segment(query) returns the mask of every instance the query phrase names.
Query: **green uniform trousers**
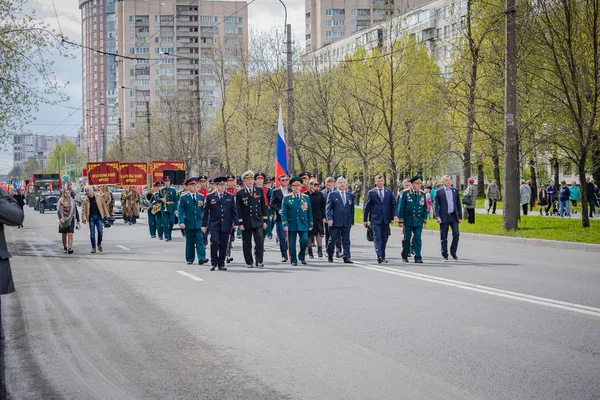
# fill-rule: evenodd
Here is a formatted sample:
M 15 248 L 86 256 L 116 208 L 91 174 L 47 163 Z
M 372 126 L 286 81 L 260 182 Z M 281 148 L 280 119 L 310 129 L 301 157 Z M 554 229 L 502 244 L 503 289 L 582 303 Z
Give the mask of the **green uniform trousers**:
M 308 231 L 288 231 L 289 248 L 290 254 L 290 259 L 291 263 L 297 263 L 298 260 L 303 261 L 305 260 L 306 250 L 308 243 Z M 296 239 L 299 238 L 300 246 L 299 253 L 296 253 Z
M 185 239 L 186 237 L 185 256 L 187 263 L 193 263 L 195 259 L 196 252 L 199 261 L 206 259 L 206 251 L 204 243 L 204 233 L 199 229 L 192 229 L 186 228 L 186 232 Z
M 415 227 L 409 226 L 404 225 L 404 238 L 403 245 L 402 258 L 407 259 L 410 255 L 411 239 L 412 237 L 413 250 L 415 254 L 415 260 L 422 260 L 421 252 L 422 246 L 422 241 L 421 237 L 422 233 L 422 226 Z

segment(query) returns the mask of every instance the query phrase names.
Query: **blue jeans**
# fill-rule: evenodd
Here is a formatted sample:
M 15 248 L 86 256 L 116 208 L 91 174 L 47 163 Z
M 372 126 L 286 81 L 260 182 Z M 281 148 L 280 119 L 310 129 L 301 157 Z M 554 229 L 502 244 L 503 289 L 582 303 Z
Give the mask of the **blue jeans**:
M 97 245 L 101 245 L 103 233 L 103 220 L 101 216 L 97 215 L 91 215 L 89 218 L 90 237 L 92 249 L 96 249 L 96 228 L 98 232 L 98 236 Z
M 286 238 L 286 233 L 283 228 L 282 221 L 277 219 L 276 224 L 276 230 L 279 241 L 280 250 L 282 258 L 288 258 L 288 250 Z
M 566 213 L 568 217 L 571 217 L 570 208 L 570 200 L 568 199 L 564 200 L 560 200 L 559 211 L 560 217 L 564 217 L 565 210 L 566 208 Z

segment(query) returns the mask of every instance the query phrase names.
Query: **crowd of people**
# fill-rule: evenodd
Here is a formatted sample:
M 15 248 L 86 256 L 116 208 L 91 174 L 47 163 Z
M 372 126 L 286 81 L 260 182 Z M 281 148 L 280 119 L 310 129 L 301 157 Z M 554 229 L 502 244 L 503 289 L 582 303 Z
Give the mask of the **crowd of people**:
M 354 220 L 355 209 L 358 205 L 357 188 L 363 185 L 356 179 L 351 190 L 344 176 L 329 177 L 321 184 L 314 175 L 306 172 L 291 178 L 285 174 L 271 178 L 260 172 L 246 171 L 240 178 L 231 175 L 210 179 L 204 175 L 181 182 L 182 190 L 172 188 L 169 176 L 155 183 L 150 191 L 141 195 L 141 188 L 124 187 L 118 196 L 125 223 L 135 225 L 141 210 L 147 210 L 150 237 L 169 242 L 173 240 L 172 234 L 177 222 L 186 242 L 185 258 L 187 263 L 211 263 L 211 269 L 227 270 L 225 265 L 233 261 L 232 242 L 241 238 L 244 262 L 248 268 L 263 268 L 265 239 L 272 239 L 275 230 L 282 263 L 307 264 L 307 259 L 326 257 L 332 263 L 334 256 L 352 264 L 350 233 Z M 441 186 L 437 181 L 423 182 L 420 176 L 404 180 L 397 194 L 385 186 L 385 176 L 377 175 L 363 205 L 364 224 L 374 244 L 377 263 L 387 263 L 386 248 L 392 222 L 401 226 L 403 263 L 414 256 L 414 262 L 421 263 L 421 232 L 431 217 L 439 223 L 442 260 L 458 259 L 459 224 L 464 220 L 475 224 L 477 189 L 474 178 L 469 178 L 462 194 L 453 186 L 450 176 L 444 176 Z M 69 187 L 64 189 L 57 205 L 57 212 L 64 253 L 73 254 L 73 233 L 83 224 L 89 224 L 91 253 L 101 252 L 104 230 L 114 216 L 115 197 L 107 185 L 99 185 L 96 192 L 92 186 L 85 186 L 80 215 L 75 198 L 75 192 Z M 576 213 L 582 192 L 574 181 L 569 187 L 563 180 L 559 189 L 552 183 L 540 188 L 536 199 L 529 181 L 522 180 L 520 188 L 522 211 L 525 216 L 539 203 L 541 214 L 567 216 Z M 502 194 L 495 179 L 486 189 L 486 209 L 494 215 Z M 591 217 L 595 215 L 598 199 L 598 188 L 591 177 L 586 182 Z M 22 210 L 25 200 L 22 192 L 18 190 L 11 195 Z M 452 243 L 448 251 L 448 232 L 452 229 Z M 210 240 L 210 260 L 205 254 Z

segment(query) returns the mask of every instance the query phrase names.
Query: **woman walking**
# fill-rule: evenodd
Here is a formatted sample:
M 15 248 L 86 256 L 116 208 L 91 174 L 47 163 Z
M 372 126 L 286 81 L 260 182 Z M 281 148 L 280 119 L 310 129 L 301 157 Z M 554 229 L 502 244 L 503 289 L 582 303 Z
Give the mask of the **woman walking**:
M 521 180 L 520 191 L 520 203 L 522 208 L 523 214 L 524 215 L 528 215 L 528 211 L 530 206 L 531 197 L 531 191 L 530 187 L 526 182 L 525 180 Z
M 324 222 L 326 221 L 325 214 L 325 200 L 323 195 L 320 191 L 319 183 L 314 178 L 309 181 L 309 198 L 313 215 L 313 226 L 308 234 L 309 238 L 308 249 L 309 258 L 313 260 L 314 256 L 312 249 L 312 246 L 316 241 L 319 258 L 323 257 L 322 238 L 324 234 Z
M 474 224 L 475 220 L 475 215 L 476 199 L 477 195 L 476 188 L 474 185 L 474 178 L 469 178 L 467 181 L 468 185 L 463 194 L 463 204 L 467 215 L 468 223 Z
M 57 206 L 57 212 L 59 220 L 59 231 L 62 235 L 62 241 L 64 249 L 64 253 L 72 254 L 73 235 L 75 227 L 75 221 L 77 221 L 77 229 L 80 229 L 80 223 L 79 214 L 75 202 L 70 195 L 70 191 L 68 189 L 64 189 Z

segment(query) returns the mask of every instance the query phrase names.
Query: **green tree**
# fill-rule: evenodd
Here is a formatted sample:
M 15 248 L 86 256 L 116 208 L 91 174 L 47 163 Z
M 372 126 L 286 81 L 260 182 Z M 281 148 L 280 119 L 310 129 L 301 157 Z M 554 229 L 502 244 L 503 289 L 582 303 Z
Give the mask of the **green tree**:
M 22 12 L 22 6 L 26 0 L 0 0 L 0 99 L 0 143 L 6 144 L 7 139 L 15 132 L 20 131 L 24 125 L 34 120 L 33 112 L 38 110 L 39 105 L 43 103 L 55 103 L 67 100 L 67 96 L 60 93 L 61 86 L 57 81 L 51 69 L 53 64 L 44 53 L 48 51 L 54 51 L 61 55 L 68 56 L 66 52 L 47 25 L 36 20 L 34 15 L 27 15 Z

